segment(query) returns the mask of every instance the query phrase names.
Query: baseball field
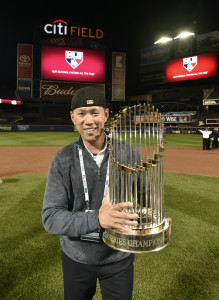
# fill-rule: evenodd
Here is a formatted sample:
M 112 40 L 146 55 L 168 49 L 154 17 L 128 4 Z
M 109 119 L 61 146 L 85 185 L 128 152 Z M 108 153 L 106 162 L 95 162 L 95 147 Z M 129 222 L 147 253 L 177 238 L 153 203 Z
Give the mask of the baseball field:
M 170 244 L 164 249 L 158 252 L 135 255 L 134 270 L 134 300 L 190 300 L 194 299 L 213 300 L 219 299 L 219 265 L 218 252 L 219 246 L 218 219 L 219 211 L 218 207 L 219 197 L 219 149 L 202 150 L 202 136 L 194 134 L 167 134 L 165 140 L 165 182 L 164 193 L 166 214 L 172 218 L 172 231 Z M 55 152 L 78 138 L 78 133 L 40 132 L 0 132 L 0 178 L 3 182 L 0 186 L 0 223 L 1 227 L 0 256 L 1 261 L 0 300 L 58 300 L 63 299 L 63 284 L 61 262 L 60 258 L 61 250 L 58 236 L 50 235 L 43 228 L 41 218 L 41 212 L 48 168 L 51 160 Z M 100 288 L 98 283 L 95 300 L 101 300 Z

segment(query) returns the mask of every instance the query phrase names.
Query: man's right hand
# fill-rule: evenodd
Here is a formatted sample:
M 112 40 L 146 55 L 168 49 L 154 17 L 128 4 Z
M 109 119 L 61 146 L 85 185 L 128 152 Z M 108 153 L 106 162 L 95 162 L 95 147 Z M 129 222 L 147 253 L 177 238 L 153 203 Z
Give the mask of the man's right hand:
M 121 230 L 126 233 L 130 234 L 132 233 L 132 229 L 125 226 L 126 225 L 133 226 L 137 226 L 138 224 L 139 223 L 135 220 L 138 218 L 138 214 L 134 213 L 127 213 L 122 211 L 123 207 L 124 208 L 132 207 L 134 205 L 130 202 L 125 202 L 116 204 L 112 204 L 110 201 L 109 196 L 109 187 L 107 193 L 99 210 L 99 222 L 101 227 L 105 229 L 117 229 Z

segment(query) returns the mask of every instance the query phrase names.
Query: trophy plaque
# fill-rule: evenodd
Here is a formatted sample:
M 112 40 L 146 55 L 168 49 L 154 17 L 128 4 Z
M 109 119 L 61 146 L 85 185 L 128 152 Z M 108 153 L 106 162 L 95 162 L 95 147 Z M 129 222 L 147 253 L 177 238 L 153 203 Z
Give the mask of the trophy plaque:
M 110 152 L 109 165 L 109 190 L 110 200 L 112 204 L 124 202 L 132 202 L 134 207 L 122 209 L 125 212 L 138 214 L 138 226 L 128 226 L 132 229 L 132 234 L 128 234 L 120 230 L 114 229 L 106 229 L 103 234 L 103 241 L 109 246 L 117 250 L 136 253 L 141 253 L 161 250 L 169 244 L 171 231 L 171 226 L 165 217 L 164 208 L 164 128 L 160 113 L 149 105 L 143 104 L 125 108 L 113 119 L 110 125 L 109 154 Z

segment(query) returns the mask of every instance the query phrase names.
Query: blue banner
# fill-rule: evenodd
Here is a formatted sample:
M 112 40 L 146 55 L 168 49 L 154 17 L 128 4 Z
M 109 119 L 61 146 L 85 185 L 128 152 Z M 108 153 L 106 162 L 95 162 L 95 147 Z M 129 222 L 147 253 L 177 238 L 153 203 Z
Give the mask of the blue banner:
M 141 50 L 141 56 L 140 65 L 143 66 L 161 63 L 166 61 L 166 60 L 170 59 L 171 52 L 171 48 L 170 45 L 161 45 L 157 44 L 159 45 L 154 45 L 154 46 L 142 49 Z
M 191 116 L 189 115 L 184 116 L 182 115 L 183 116 L 175 115 L 162 115 L 162 119 L 164 123 L 190 123 L 191 119 Z
M 26 80 L 18 79 L 17 82 L 17 91 L 20 97 L 23 98 L 28 98 L 32 97 L 32 80 Z

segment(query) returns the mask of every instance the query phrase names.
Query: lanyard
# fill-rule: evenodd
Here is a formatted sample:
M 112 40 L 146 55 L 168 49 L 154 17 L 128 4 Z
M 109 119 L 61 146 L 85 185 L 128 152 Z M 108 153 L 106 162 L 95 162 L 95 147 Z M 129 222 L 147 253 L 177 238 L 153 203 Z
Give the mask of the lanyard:
M 80 167 L 81 169 L 82 179 L 84 191 L 85 197 L 86 206 L 86 210 L 89 210 L 89 196 L 87 183 L 85 171 L 83 157 L 82 150 L 79 148 L 78 147 L 79 153 Z M 107 187 L 109 186 L 109 161 L 108 159 L 108 164 L 106 178 L 104 190 L 103 200 L 105 196 L 107 191 Z

